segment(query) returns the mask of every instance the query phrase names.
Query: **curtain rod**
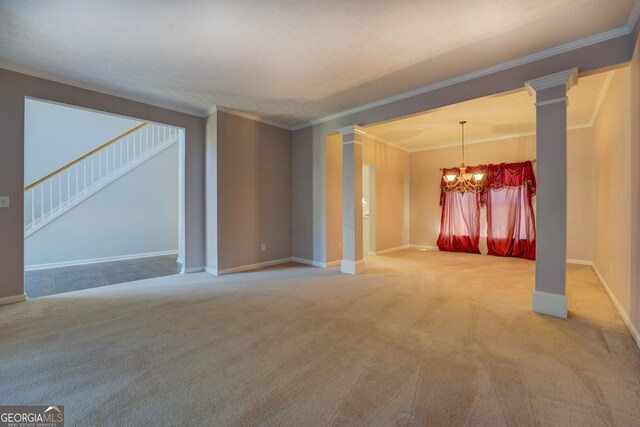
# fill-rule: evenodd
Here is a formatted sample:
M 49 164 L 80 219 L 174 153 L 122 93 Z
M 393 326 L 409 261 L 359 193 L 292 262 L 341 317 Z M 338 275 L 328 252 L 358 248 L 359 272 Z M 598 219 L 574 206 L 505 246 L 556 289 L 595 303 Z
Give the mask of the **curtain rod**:
M 531 159 L 531 163 L 534 164 L 538 161 L 537 160 L 535 157 L 532 161 Z M 454 169 L 452 168 L 439 168 L 440 171 L 442 171 L 446 169 Z

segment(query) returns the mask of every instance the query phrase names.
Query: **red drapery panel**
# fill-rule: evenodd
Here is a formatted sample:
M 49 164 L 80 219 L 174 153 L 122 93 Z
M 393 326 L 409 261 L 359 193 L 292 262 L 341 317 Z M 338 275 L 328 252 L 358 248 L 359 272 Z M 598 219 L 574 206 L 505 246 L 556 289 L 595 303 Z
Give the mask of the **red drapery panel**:
M 531 161 L 519 163 L 491 165 L 487 166 L 487 190 L 483 197 L 486 197 L 487 215 L 487 239 L 488 253 L 491 255 L 517 257 L 533 260 L 536 258 L 536 237 L 535 218 L 531 198 L 537 189 Z
M 442 212 L 439 239 L 437 241 L 438 248 L 442 251 L 466 252 L 473 253 L 480 253 L 479 247 L 480 227 L 480 194 L 471 192 L 449 191 L 442 194 Z

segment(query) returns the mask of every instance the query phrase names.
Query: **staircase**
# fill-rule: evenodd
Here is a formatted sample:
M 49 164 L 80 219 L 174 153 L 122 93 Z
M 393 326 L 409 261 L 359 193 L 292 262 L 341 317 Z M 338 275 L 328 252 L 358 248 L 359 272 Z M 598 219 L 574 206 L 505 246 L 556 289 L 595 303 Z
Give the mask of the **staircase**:
M 156 124 L 144 123 L 138 126 L 69 163 L 25 188 L 25 238 L 31 235 L 68 211 L 126 173 L 163 151 L 178 141 L 179 137 L 177 128 Z

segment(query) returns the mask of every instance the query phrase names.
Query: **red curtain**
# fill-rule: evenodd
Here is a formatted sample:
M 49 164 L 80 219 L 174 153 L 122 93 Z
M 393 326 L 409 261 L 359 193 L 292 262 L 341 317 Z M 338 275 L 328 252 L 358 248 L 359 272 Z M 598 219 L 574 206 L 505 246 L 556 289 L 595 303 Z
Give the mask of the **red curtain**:
M 479 248 L 480 226 L 480 194 L 472 192 L 448 191 L 443 193 L 441 198 L 442 210 L 440 232 L 437 243 L 438 248 L 442 251 L 466 252 L 473 253 L 480 253 Z
M 536 258 L 536 233 L 534 212 L 531 199 L 537 189 L 531 161 L 519 163 L 491 165 L 487 166 L 487 189 L 485 193 L 487 210 L 487 239 L 488 253 L 491 255 L 517 257 L 533 260 Z

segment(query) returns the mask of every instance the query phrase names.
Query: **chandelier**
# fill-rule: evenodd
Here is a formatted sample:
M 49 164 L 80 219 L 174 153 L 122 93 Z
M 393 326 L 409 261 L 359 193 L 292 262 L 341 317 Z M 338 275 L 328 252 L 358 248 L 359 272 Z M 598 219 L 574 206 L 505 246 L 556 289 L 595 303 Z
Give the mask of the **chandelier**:
M 449 173 L 445 175 L 446 181 L 446 187 L 450 189 L 455 189 L 462 192 L 469 191 L 480 192 L 483 188 L 482 179 L 483 181 L 484 174 L 476 171 L 476 173 L 467 173 L 467 169 L 464 163 L 464 125 L 468 122 L 464 121 L 460 121 L 461 129 L 461 141 L 462 143 L 461 148 L 462 160 L 461 165 L 459 168 L 459 175 Z

